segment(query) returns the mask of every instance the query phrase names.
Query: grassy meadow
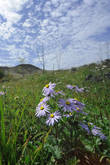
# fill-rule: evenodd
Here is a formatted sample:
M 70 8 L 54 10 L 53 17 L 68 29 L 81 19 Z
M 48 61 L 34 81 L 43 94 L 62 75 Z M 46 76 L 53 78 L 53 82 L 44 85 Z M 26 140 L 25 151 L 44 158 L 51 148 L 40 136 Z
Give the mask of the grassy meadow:
M 110 71 L 110 67 L 104 64 L 96 65 L 97 64 L 92 64 L 86 66 L 80 67 L 75 71 L 68 70 L 60 71 L 50 71 L 42 73 L 37 73 L 16 81 L 17 80 L 12 80 L 8 82 L 0 82 L 0 91 L 5 92 L 5 94 L 0 96 L 0 165 L 109 165 L 110 163 L 110 78 L 103 76 Z M 45 117 L 35 117 L 36 108 L 42 97 L 42 90 L 45 85 L 49 83 L 49 82 L 56 83 L 55 90 L 61 90 L 67 95 L 63 98 L 76 98 L 86 105 L 83 111 L 89 114 L 85 115 L 82 114 L 78 117 L 74 115 L 70 118 L 67 118 L 60 122 L 56 123 L 52 126 L 48 126 L 45 121 Z M 100 139 L 100 137 L 87 134 L 88 133 L 77 124 L 81 121 L 91 122 L 98 127 L 100 127 L 103 133 L 107 138 L 104 140 Z M 67 84 L 74 85 L 78 85 L 78 87 L 86 89 L 81 94 L 66 88 Z M 51 107 L 57 109 L 58 107 L 54 107 L 54 102 L 58 99 L 50 101 Z M 86 81 L 87 75 L 92 75 L 93 77 Z

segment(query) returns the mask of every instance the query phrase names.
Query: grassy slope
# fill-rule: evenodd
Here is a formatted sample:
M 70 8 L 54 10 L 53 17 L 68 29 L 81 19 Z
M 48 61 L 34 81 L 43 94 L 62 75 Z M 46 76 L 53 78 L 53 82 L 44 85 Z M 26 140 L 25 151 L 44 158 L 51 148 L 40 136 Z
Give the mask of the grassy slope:
M 40 138 L 41 138 L 45 127 L 46 132 L 47 131 L 47 127 L 42 124 L 40 128 L 39 126 L 38 128 L 36 124 L 40 122 L 39 119 L 36 119 L 35 114 L 35 110 L 38 103 L 41 97 L 41 92 L 44 85 L 50 82 L 54 82 L 58 84 L 56 88 L 61 89 L 65 91 L 65 87 L 67 84 L 71 84 L 71 85 L 75 84 L 79 86 L 80 87 L 87 87 L 88 91 L 84 93 L 75 95 L 71 92 L 71 97 L 77 97 L 82 102 L 86 104 L 86 112 L 89 112 L 89 114 L 91 122 L 104 129 L 104 133 L 110 137 L 109 132 L 110 122 L 109 124 L 110 116 L 110 89 L 109 91 L 110 83 L 110 79 L 106 78 L 105 78 L 101 81 L 98 82 L 94 81 L 85 81 L 86 76 L 89 74 L 97 75 L 101 75 L 103 77 L 104 73 L 106 73 L 110 71 L 109 67 L 106 67 L 106 68 L 102 70 L 102 65 L 99 65 L 99 70 L 95 69 L 96 66 L 97 65 L 93 64 L 89 66 L 80 67 L 76 72 L 67 71 L 45 72 L 44 74 L 38 73 L 29 77 L 16 81 L 12 81 L 4 83 L 0 84 L 1 91 L 3 86 L 5 86 L 6 93 L 4 106 L 5 104 L 5 124 L 7 144 L 13 143 L 11 141 L 11 137 L 15 137 L 14 136 L 12 132 L 16 132 L 17 133 L 16 138 L 20 141 L 18 142 L 15 138 L 15 142 L 20 143 L 18 144 L 22 146 L 22 145 L 26 144 L 26 140 L 32 139 L 31 140 L 31 141 L 35 141 L 36 136 L 39 132 L 41 133 Z M 17 147 L 17 155 L 21 155 L 21 149 Z M 6 146 L 5 150 L 11 150 L 11 148 Z M 16 155 L 13 155 L 13 157 L 16 157 Z M 29 159 L 28 156 L 27 159 Z M 13 148 L 12 151 L 13 153 Z M 14 158 L 13 159 L 14 162 Z

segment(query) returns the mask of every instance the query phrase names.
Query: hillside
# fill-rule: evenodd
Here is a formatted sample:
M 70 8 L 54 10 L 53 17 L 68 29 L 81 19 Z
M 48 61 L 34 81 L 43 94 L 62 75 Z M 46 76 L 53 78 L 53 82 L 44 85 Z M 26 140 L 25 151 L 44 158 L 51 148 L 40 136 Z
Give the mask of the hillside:
M 26 76 L 24 75 L 29 75 L 34 73 L 37 72 L 41 71 L 41 69 L 33 65 L 29 64 L 21 64 L 19 65 L 18 65 L 14 67 L 0 67 L 0 71 L 4 73 L 5 76 L 11 76 L 15 78 L 20 78 Z

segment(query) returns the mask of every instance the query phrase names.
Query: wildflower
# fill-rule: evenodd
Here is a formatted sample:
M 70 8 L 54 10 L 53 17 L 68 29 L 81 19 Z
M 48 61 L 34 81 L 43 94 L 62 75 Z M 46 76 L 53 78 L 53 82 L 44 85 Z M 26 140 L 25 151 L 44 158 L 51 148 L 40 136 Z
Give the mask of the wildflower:
M 101 128 L 94 126 L 91 131 L 91 132 L 94 136 L 98 136 L 103 140 L 107 139 L 106 138 L 106 136 L 101 132 Z
M 41 103 L 43 100 L 43 98 L 41 98 L 40 101 Z
M 60 113 L 57 111 L 53 113 L 50 113 L 48 116 L 48 120 L 47 118 L 46 124 L 50 126 L 51 124 L 53 126 L 55 122 L 59 122 L 58 121 L 61 117 Z
M 79 107 L 81 109 L 83 109 L 85 106 L 86 105 L 82 103 L 76 98 L 74 98 L 73 101 L 73 103 Z
M 55 91 L 55 95 L 61 94 L 62 95 L 66 95 L 62 92 L 64 91 Z
M 106 140 L 107 138 L 104 134 L 100 132 L 100 134 L 99 135 L 102 140 Z
M 47 102 L 50 98 L 51 97 L 43 97 L 45 98 L 41 98 L 40 101 L 39 105 L 40 105 Z
M 39 104 L 37 108 L 36 109 L 36 114 L 34 114 L 38 117 L 42 116 L 46 116 L 46 113 L 49 113 L 49 106 L 48 105 L 43 103 L 44 104 Z
M 0 96 L 3 95 L 5 95 L 5 92 L 2 92 L 1 90 L 0 95 Z
M 51 98 L 49 97 L 43 97 L 45 98 L 41 98 L 39 103 L 38 106 L 41 106 L 42 104 L 46 104 L 46 102 Z
M 76 98 L 74 98 L 75 101 L 80 101 Z
M 70 111 L 70 113 L 64 115 L 64 117 L 68 117 L 66 118 L 73 116 L 73 115 Z
M 73 86 L 68 84 L 66 87 L 67 87 L 67 88 L 72 90 L 73 88 Z
M 87 115 L 89 114 L 83 111 L 83 107 L 78 106 L 77 108 L 76 106 L 76 111 L 77 113 L 81 113 L 85 115 Z
M 94 126 L 92 130 L 91 131 L 94 136 L 98 135 L 100 131 L 100 128 L 99 128 L 95 126 Z
M 47 97 L 48 96 L 49 96 L 53 97 L 55 93 L 54 89 L 56 85 L 54 82 L 52 85 L 51 81 L 48 85 L 47 83 L 43 89 L 43 95 Z
M 78 86 L 74 85 L 68 85 L 66 86 L 67 88 L 73 90 L 71 89 L 75 89 L 76 92 L 83 92 L 84 90 L 84 88 L 79 88 Z
M 78 124 L 84 129 L 85 129 L 88 134 L 90 134 L 90 130 L 88 126 L 89 125 L 87 125 L 83 123 Z
M 79 88 L 77 85 L 75 88 L 76 93 L 77 92 L 83 92 L 84 90 L 84 88 Z
M 94 136 L 98 136 L 103 140 L 107 139 L 106 138 L 106 136 L 101 132 L 101 128 L 100 128 L 96 126 L 92 124 L 94 123 L 89 122 L 91 123 L 87 123 L 89 124 L 87 125 L 83 123 L 80 123 L 80 126 L 85 129 L 88 133 L 94 135 Z
M 64 112 L 69 111 L 71 112 L 73 109 L 76 110 L 76 107 L 73 102 L 73 99 L 69 98 L 71 99 L 67 99 L 66 102 L 64 99 L 60 99 L 59 101 L 59 105 L 58 103 L 59 107 L 62 107 L 64 111 Z

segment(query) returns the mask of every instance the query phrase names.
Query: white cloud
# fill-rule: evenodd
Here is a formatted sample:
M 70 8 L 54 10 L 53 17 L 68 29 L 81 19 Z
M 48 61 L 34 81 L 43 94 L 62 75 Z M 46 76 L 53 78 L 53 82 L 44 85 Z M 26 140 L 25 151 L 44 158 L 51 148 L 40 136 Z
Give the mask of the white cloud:
M 0 14 L 5 20 L 6 18 L 6 21 L 0 24 L 0 37 L 2 37 L 4 39 L 8 39 L 12 36 L 11 35 L 15 33 L 16 29 L 17 28 L 13 27 L 13 24 L 18 22 L 21 18 L 23 16 L 17 13 L 17 12 L 22 9 L 23 5 L 29 0 L 0 0 Z
M 92 5 L 97 2 L 96 1 L 96 0 L 84 0 L 84 3 L 88 5 Z
M 53 7 L 58 7 L 60 3 L 60 1 L 58 0 L 51 0 L 52 4 L 53 5 L 55 6 Z
M 21 15 L 17 13 L 18 11 L 22 9 L 23 4 L 27 2 L 29 0 L 0 0 L 0 14 L 6 19 L 7 19 L 8 22 L 13 23 L 17 22 L 21 17 Z
M 15 28 L 13 28 L 10 22 L 5 22 L 1 24 L 0 27 L 0 36 L 5 39 L 7 39 L 11 36 L 11 32 L 12 34 L 15 30 Z
M 53 0 L 47 1 L 42 6 L 42 0 L 36 5 L 30 0 L 27 6 L 28 12 L 24 22 L 20 23 L 23 29 L 16 28 L 11 25 L 19 20 L 22 16 L 16 13 L 22 8 L 24 3 L 29 0 L 22 0 L 24 1 L 16 0 L 12 0 L 6 1 L 8 0 L 4 1 L 9 3 L 6 6 L 8 14 L 5 11 L 5 9 L 0 11 L 5 18 L 6 18 L 8 22 L 4 23 L 0 26 L 0 34 L 4 39 L 8 39 L 12 34 L 13 38 L 13 42 L 17 43 L 22 42 L 22 46 L 19 48 L 15 46 L 9 46 L 6 50 L 10 51 L 10 59 L 14 59 L 14 63 L 17 58 L 22 56 L 26 58 L 28 63 L 31 55 L 31 60 L 30 62 L 36 65 L 39 64 L 39 60 L 36 57 L 36 51 L 38 48 L 40 52 L 41 51 L 39 47 L 43 44 L 45 51 L 46 69 L 52 69 L 54 64 L 54 68 L 58 69 L 58 59 L 60 59 L 61 57 L 60 64 L 62 68 L 71 68 L 72 66 L 76 66 L 84 64 L 85 62 L 89 63 L 99 59 L 100 47 L 103 49 L 102 56 L 103 60 L 106 56 L 105 51 L 105 45 L 95 41 L 94 42 L 92 36 L 99 34 L 106 31 L 106 28 L 110 26 L 109 20 L 110 16 L 109 10 L 106 10 L 109 5 L 109 1 L 97 0 L 84 0 L 80 3 L 78 3 L 78 0 Z M 30 55 L 28 50 L 30 50 L 34 53 Z M 1 2 L 2 8 L 4 3 Z M 15 2 L 12 4 L 13 1 Z
M 49 57 L 54 57 L 55 55 L 62 54 L 62 67 L 66 67 L 72 67 L 72 65 L 81 65 L 81 61 L 84 65 L 85 60 L 88 63 L 96 61 L 100 58 L 99 55 L 99 47 L 100 43 L 93 41 L 89 38 L 93 35 L 101 34 L 102 32 L 106 31 L 106 29 L 110 24 L 109 20 L 110 16 L 110 12 L 106 11 L 105 5 L 106 6 L 108 2 L 103 3 L 103 0 L 98 1 L 86 0 L 81 4 L 76 6 L 76 8 L 74 7 L 70 10 L 67 9 L 71 6 L 72 2 L 78 2 L 76 1 L 71 1 L 61 0 L 60 3 L 57 8 L 53 9 L 51 7 L 51 3 L 52 1 L 52 5 L 59 2 L 57 0 L 53 0 L 48 2 L 47 2 L 43 9 L 44 13 L 48 11 L 49 12 L 51 17 L 47 17 L 46 20 L 42 21 L 41 23 L 41 27 L 38 40 L 39 40 L 45 44 L 46 42 L 47 47 L 46 54 L 48 54 L 47 64 L 50 69 L 52 66 L 49 61 Z M 65 51 L 64 53 L 61 47 L 63 46 L 61 45 L 67 45 L 64 43 L 69 43 L 66 48 L 65 46 Z M 101 45 L 102 49 L 104 49 L 104 45 Z M 50 50 L 51 53 L 49 53 L 49 46 L 51 47 Z M 102 55 L 103 60 L 106 56 Z M 53 52 L 52 51 L 53 46 L 55 48 Z M 62 16 L 65 11 L 66 15 Z M 91 57 L 88 55 L 92 53 Z M 65 61 L 66 65 L 64 66 L 64 62 Z M 66 59 L 68 59 L 69 56 L 70 61 Z M 58 50 L 55 49 L 60 49 L 58 53 Z M 75 60 L 70 60 L 73 58 Z M 38 42 L 36 39 L 36 43 Z M 67 64 L 66 62 L 67 60 L 68 62 Z M 90 6 L 95 5 L 92 7 Z
M 24 27 L 30 27 L 32 25 L 27 21 L 26 20 L 23 24 Z

